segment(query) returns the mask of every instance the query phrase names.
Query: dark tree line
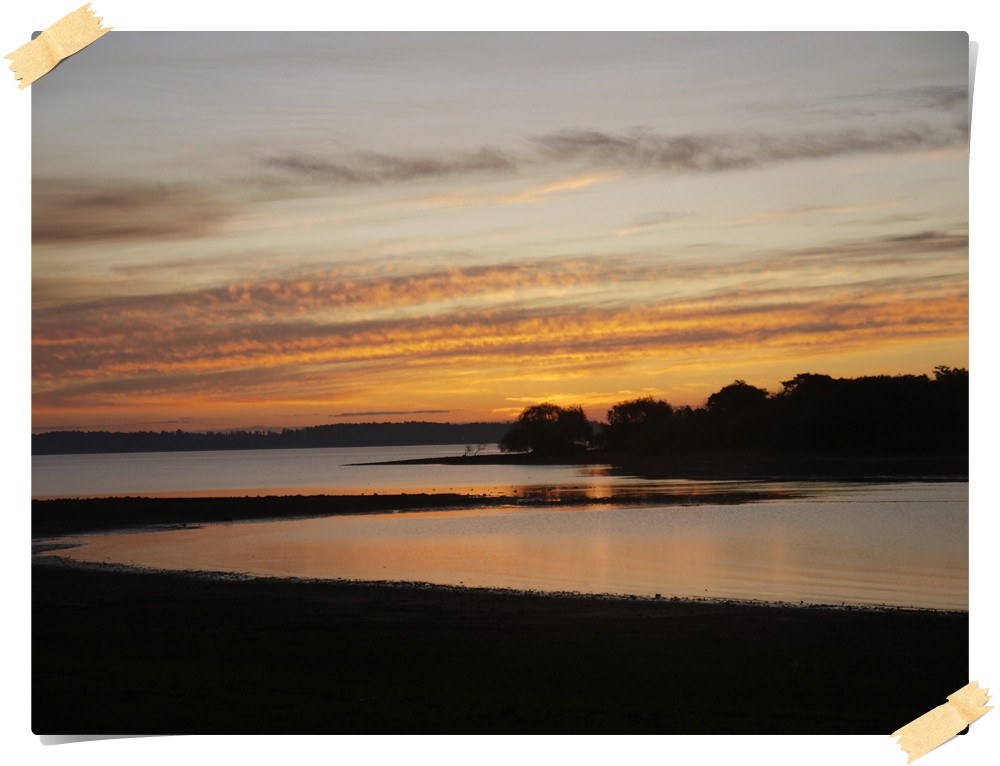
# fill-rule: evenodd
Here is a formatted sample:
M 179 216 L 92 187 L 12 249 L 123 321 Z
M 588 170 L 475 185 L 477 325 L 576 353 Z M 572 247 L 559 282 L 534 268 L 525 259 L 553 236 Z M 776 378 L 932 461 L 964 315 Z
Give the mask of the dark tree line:
M 180 430 L 155 432 L 55 431 L 32 436 L 32 454 L 59 454 L 258 449 L 393 446 L 425 444 L 496 444 L 509 427 L 508 423 L 470 423 L 464 424 L 407 422 L 403 423 L 377 423 L 333 424 L 273 431 L 189 432 Z
M 527 408 L 499 445 L 505 451 L 530 451 L 550 454 L 577 450 L 586 445 L 621 454 L 649 455 L 710 450 L 770 449 L 775 450 L 847 450 L 862 453 L 929 451 L 967 453 L 968 445 L 969 392 L 967 369 L 937 366 L 932 377 L 924 375 L 878 375 L 848 379 L 804 372 L 782 383 L 782 389 L 774 394 L 738 379 L 709 396 L 703 408 L 674 407 L 665 401 L 644 397 L 617 404 L 607 412 L 607 420 L 594 432 L 580 408 L 563 409 L 549 403 Z
M 939 451 L 966 455 L 968 448 L 969 389 L 967 369 L 940 366 L 930 375 L 878 375 L 849 379 L 804 372 L 782 383 L 782 389 L 774 394 L 738 379 L 709 396 L 703 408 L 677 407 L 647 396 L 614 405 L 607 413 L 607 423 L 589 423 L 581 407 L 564 408 L 548 403 L 527 408 L 513 425 L 502 423 L 386 423 L 334 424 L 276 431 L 192 432 L 178 431 L 154 432 L 58 431 L 32 435 L 32 454 L 52 454 L 376 446 L 427 444 L 498 444 L 503 451 L 566 454 L 596 448 L 619 454 L 651 455 L 725 449 L 838 450 L 873 452 Z

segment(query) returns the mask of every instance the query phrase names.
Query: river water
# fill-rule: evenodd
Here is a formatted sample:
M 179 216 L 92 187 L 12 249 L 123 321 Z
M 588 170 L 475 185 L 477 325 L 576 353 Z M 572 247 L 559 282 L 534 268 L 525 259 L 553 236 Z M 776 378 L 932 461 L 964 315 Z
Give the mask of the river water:
M 284 494 L 446 491 L 531 496 L 534 490 L 568 488 L 598 498 L 650 489 L 661 495 L 674 491 L 689 498 L 683 505 L 666 502 L 502 507 L 381 514 L 231 524 L 75 538 L 82 545 L 59 553 L 81 560 L 184 570 L 203 570 L 273 576 L 429 582 L 450 585 L 626 594 L 955 609 L 968 609 L 968 483 L 957 482 L 874 484 L 831 482 L 666 482 L 619 476 L 592 466 L 346 466 L 349 462 L 461 453 L 461 448 L 424 447 L 365 450 L 314 450 L 34 457 L 33 491 L 36 496 L 133 494 Z M 771 499 L 721 504 L 716 498 L 721 490 L 774 490 Z
M 508 494 L 512 488 L 568 485 L 607 486 L 621 481 L 602 476 L 606 471 L 568 466 L 479 465 L 466 468 L 447 465 L 377 465 L 389 461 L 463 455 L 464 445 L 421 445 L 396 447 L 251 450 L 32 456 L 32 497 L 133 496 L 227 496 L 299 494 L 344 494 L 418 492 L 444 492 Z

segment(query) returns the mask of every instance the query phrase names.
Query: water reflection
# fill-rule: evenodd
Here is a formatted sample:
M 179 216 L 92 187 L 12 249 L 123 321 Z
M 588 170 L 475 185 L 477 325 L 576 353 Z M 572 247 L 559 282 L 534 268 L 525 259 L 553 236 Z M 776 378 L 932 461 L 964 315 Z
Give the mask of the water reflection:
M 584 505 L 605 502 L 610 505 L 635 504 L 653 505 L 658 504 L 675 505 L 710 501 L 716 503 L 739 503 L 773 499 L 802 497 L 818 490 L 818 486 L 810 486 L 803 483 L 682 480 L 678 479 L 651 481 L 630 477 L 604 483 L 547 485 L 520 487 L 493 488 L 498 496 L 518 497 L 524 504 L 541 505 Z
M 785 496 L 746 503 L 746 494 L 772 492 L 776 488 L 751 482 L 707 482 L 711 487 L 664 481 L 654 490 L 691 500 L 690 504 L 627 506 L 602 505 L 589 485 L 525 490 L 525 499 L 547 503 L 547 507 L 501 507 L 206 526 L 198 529 L 92 537 L 68 554 L 83 560 L 138 564 L 160 568 L 247 572 L 258 575 L 416 581 L 458 585 L 693 597 L 747 598 L 774 601 L 894 605 L 950 609 L 967 609 L 967 484 L 858 485 L 809 483 L 788 485 Z M 698 492 L 733 498 L 733 502 L 695 502 Z M 590 505 L 573 505 L 569 497 L 592 496 Z
M 633 481 L 597 471 L 584 473 L 593 466 L 476 464 L 464 465 L 388 463 L 384 461 L 414 460 L 461 454 L 461 445 L 428 445 L 404 447 L 217 451 L 178 453 L 151 453 L 32 456 L 32 494 L 33 498 L 97 496 L 250 496 L 298 494 L 451 493 L 509 495 L 516 488 L 576 486 L 598 487 Z

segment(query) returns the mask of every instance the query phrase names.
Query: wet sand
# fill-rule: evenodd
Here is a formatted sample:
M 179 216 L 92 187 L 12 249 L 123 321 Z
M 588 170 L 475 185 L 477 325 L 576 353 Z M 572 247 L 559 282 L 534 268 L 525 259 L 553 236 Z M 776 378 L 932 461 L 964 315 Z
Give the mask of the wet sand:
M 236 578 L 75 565 L 36 556 L 32 569 L 32 728 L 37 734 L 302 733 L 889 733 L 937 704 L 968 681 L 968 614 L 912 610 L 837 609 L 697 601 L 561 596 L 431 586 Z

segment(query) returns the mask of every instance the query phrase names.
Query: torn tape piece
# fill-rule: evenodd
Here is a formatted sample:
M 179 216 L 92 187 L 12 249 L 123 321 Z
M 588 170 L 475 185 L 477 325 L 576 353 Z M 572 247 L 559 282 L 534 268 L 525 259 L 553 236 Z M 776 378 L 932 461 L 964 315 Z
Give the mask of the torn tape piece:
M 13 61 L 10 66 L 22 89 L 26 87 L 50 71 L 62 60 L 78 52 L 91 43 L 111 30 L 101 26 L 102 19 L 96 16 L 88 3 L 60 20 L 43 31 L 38 37 L 4 57 Z
M 928 712 L 894 732 L 891 736 L 899 738 L 898 745 L 909 754 L 908 763 L 912 762 L 955 736 L 973 722 L 987 713 L 993 707 L 985 704 L 989 700 L 988 689 L 981 689 L 975 680 L 947 697 L 948 702 Z

